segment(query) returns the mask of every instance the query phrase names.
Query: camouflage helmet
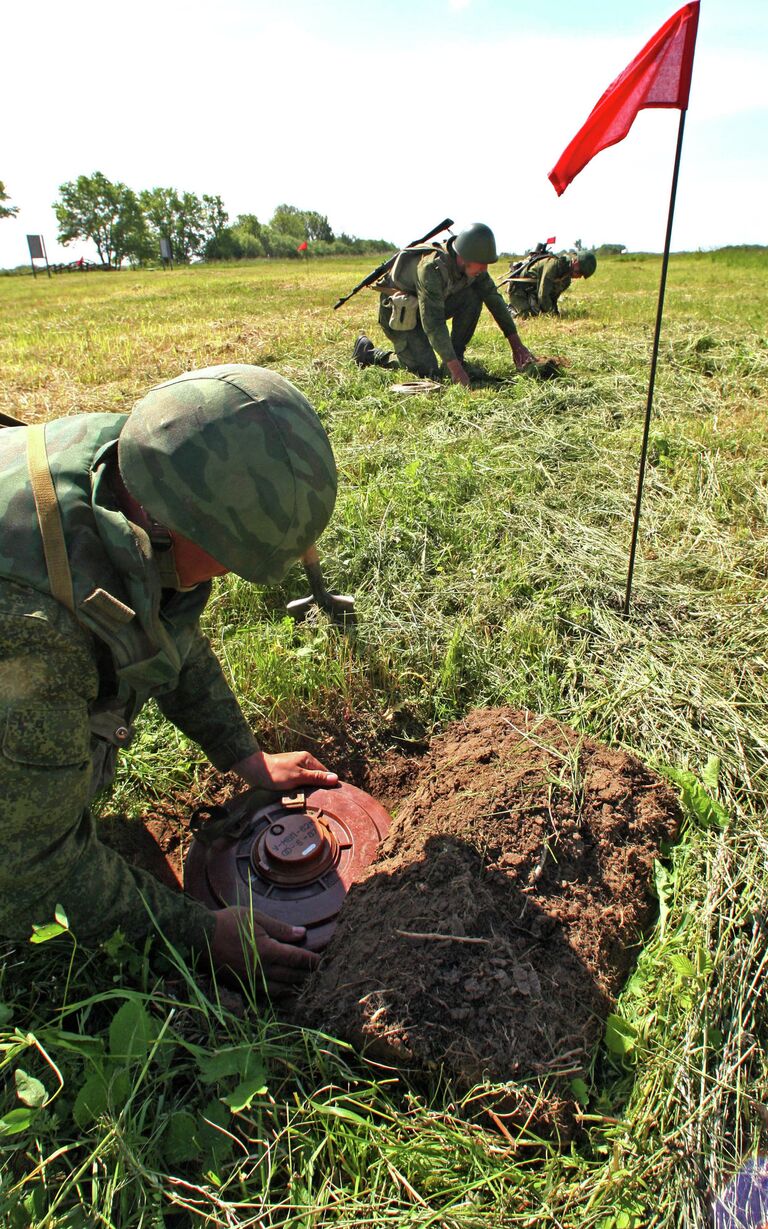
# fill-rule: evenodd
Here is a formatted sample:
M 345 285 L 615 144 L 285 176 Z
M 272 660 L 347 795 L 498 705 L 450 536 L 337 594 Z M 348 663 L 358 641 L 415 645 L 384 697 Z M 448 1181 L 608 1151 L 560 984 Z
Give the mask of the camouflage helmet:
M 336 497 L 337 473 L 331 446 L 320 419 L 301 392 L 275 372 L 250 365 L 231 364 L 191 371 L 156 387 L 135 405 L 120 434 L 117 462 L 128 489 L 154 519 L 193 542 L 223 566 L 249 580 L 261 583 L 276 582 L 318 537 L 330 519 Z
M 482 223 L 477 222 L 459 233 L 454 242 L 454 249 L 465 262 L 486 264 L 495 263 L 498 259 L 494 234 L 488 226 Z
M 591 276 L 595 273 L 597 264 L 595 255 L 591 252 L 581 253 L 578 257 L 578 263 L 580 272 L 583 277 L 587 278 Z

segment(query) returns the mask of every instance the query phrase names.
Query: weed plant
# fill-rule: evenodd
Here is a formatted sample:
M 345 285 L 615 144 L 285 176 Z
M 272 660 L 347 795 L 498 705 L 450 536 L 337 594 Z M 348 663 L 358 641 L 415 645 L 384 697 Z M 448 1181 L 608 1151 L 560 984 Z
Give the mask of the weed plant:
M 319 616 L 296 628 L 284 617 L 285 602 L 307 591 L 298 567 L 279 589 L 262 590 L 230 577 L 219 582 L 206 616 L 208 632 L 265 747 L 296 747 L 341 718 L 370 734 L 372 756 L 385 743 L 426 737 L 477 704 L 531 707 L 645 759 L 679 785 L 686 818 L 683 836 L 656 874 L 660 916 L 588 1069 L 573 1084 L 584 1111 L 580 1134 L 570 1146 L 539 1140 L 522 1128 L 509 1140 L 486 1128 L 479 1089 L 460 1101 L 441 1081 L 373 1067 L 334 1039 L 286 1026 L 252 986 L 243 1016 L 217 988 L 202 989 L 179 954 L 168 951 L 161 975 L 116 936 L 98 953 L 81 951 L 62 916 L 34 945 L 5 945 L 1 993 L 0 1222 L 20 1227 L 301 1226 L 600 1226 L 606 1229 L 705 1225 L 712 1196 L 746 1157 L 765 1148 L 767 863 L 768 639 L 766 255 L 763 250 L 675 255 L 671 261 L 631 615 L 622 608 L 660 258 L 639 255 L 603 260 L 595 278 L 568 291 L 561 318 L 522 325 L 529 346 L 566 361 L 566 378 L 547 384 L 513 377 L 506 343 L 486 316 L 470 353 L 497 382 L 407 399 L 390 392 L 395 374 L 352 366 L 351 341 L 376 317 L 373 297 L 364 292 L 335 314 L 330 305 L 365 272 L 360 261 L 292 262 L 48 279 L 0 278 L 0 408 L 31 421 L 84 410 L 126 410 L 150 385 L 190 367 L 232 361 L 273 366 L 303 388 L 330 431 L 342 476 L 337 512 L 320 545 L 330 586 L 357 597 L 356 634 L 341 637 Z M 123 764 L 111 803 L 137 813 L 150 798 L 187 787 L 204 764 L 200 753 L 149 711 Z

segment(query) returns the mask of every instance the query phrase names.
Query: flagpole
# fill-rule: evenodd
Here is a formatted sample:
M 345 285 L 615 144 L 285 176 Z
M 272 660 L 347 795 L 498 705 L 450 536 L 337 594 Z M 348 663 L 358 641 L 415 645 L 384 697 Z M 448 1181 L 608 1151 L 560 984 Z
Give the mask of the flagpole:
M 647 456 L 656 372 L 668 266 L 675 204 L 686 114 L 686 109 L 681 109 L 672 181 L 667 226 L 660 281 L 655 330 L 652 352 L 643 436 L 635 505 L 633 526 L 623 612 L 624 617 L 628 617 L 629 611 L 645 471 Z

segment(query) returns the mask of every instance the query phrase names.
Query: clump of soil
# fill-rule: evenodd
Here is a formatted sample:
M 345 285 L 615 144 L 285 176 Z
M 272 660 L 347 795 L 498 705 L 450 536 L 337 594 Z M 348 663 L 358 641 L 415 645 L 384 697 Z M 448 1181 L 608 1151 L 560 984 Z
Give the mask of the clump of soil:
M 679 821 L 674 793 L 640 761 L 621 751 L 608 749 L 568 728 L 525 711 L 476 710 L 437 737 L 416 768 L 410 762 L 411 789 L 375 862 L 347 896 L 334 937 L 299 1006 L 302 1021 L 361 1046 L 374 1057 L 417 1068 L 442 1068 L 464 1089 L 480 1081 L 516 1081 L 504 1108 L 518 1118 L 538 1100 L 535 1122 L 567 1130 L 567 1082 L 547 1080 L 549 1103 L 539 1099 L 542 1077 L 575 1074 L 597 1040 L 653 914 L 652 870 L 663 843 L 674 839 Z M 534 1080 L 530 1099 L 520 1091 L 520 1081 Z M 367 785 L 375 793 L 375 773 Z

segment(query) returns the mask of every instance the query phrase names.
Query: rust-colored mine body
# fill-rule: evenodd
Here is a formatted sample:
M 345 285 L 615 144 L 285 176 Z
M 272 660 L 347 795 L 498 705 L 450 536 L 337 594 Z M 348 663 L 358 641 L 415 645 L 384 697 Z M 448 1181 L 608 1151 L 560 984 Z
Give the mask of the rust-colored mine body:
M 390 828 L 391 818 L 378 802 L 354 786 L 342 782 L 338 787 L 288 795 L 244 813 L 232 835 L 221 836 L 209 843 L 193 840 L 185 863 L 184 880 L 186 892 L 215 910 L 230 905 L 250 906 L 281 921 L 307 928 L 306 947 L 320 951 L 330 941 L 342 903 L 349 889 L 375 857 L 378 847 Z

